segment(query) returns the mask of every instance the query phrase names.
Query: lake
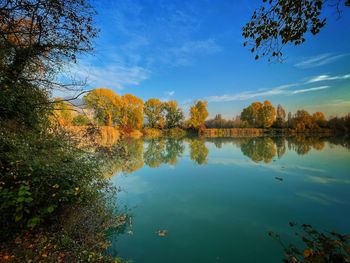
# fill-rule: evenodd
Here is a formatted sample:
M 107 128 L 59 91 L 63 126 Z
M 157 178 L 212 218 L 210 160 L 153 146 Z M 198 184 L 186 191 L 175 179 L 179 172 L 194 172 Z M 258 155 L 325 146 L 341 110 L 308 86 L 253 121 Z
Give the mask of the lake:
M 310 224 L 320 231 L 336 230 L 342 233 L 350 233 L 350 157 L 349 144 L 340 140 L 315 137 L 296 136 L 287 138 L 227 138 L 205 139 L 192 138 L 178 139 L 130 140 L 123 142 L 128 154 L 128 159 L 112 179 L 113 184 L 121 188 L 117 202 L 120 207 L 126 206 L 131 217 L 131 227 L 122 235 L 111 235 L 112 246 L 108 252 L 136 262 L 148 263 L 161 262 L 282 262 L 283 250 L 279 243 L 267 234 L 271 230 L 281 235 L 283 241 L 298 244 L 299 240 L 295 235 L 295 229 L 289 226 L 289 222 L 293 222 Z M 166 230 L 164 236 L 159 235 L 158 230 Z

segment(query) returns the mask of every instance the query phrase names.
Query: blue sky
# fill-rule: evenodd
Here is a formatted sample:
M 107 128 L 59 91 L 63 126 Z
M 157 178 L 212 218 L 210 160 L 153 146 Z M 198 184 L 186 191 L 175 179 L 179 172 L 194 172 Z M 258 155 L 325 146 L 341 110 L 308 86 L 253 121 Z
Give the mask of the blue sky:
M 241 28 L 249 19 L 254 9 L 260 5 L 262 1 L 226 0 L 177 1 L 165 0 L 156 0 L 148 1 L 130 0 L 110 1 L 95 1 L 94 5 L 98 12 L 96 23 L 101 30 L 99 36 L 95 41 L 95 52 L 91 55 L 81 57 L 77 66 L 73 68 L 78 77 L 87 77 L 90 88 L 101 87 L 108 87 L 120 94 L 131 93 L 145 100 L 155 97 L 165 100 L 173 99 L 178 101 L 186 110 L 195 99 L 206 99 L 209 103 L 208 107 L 211 117 L 220 112 L 226 117 L 232 117 L 240 113 L 242 109 L 254 101 L 270 100 L 274 104 L 282 104 L 289 112 L 301 108 L 311 111 L 322 111 L 329 115 L 340 115 L 350 112 L 350 8 L 346 9 L 339 20 L 333 8 L 326 8 L 328 23 L 318 36 L 308 36 L 306 43 L 299 47 L 292 47 L 284 49 L 285 59 L 284 63 L 268 63 L 266 59 L 256 61 L 248 49 L 242 46 Z

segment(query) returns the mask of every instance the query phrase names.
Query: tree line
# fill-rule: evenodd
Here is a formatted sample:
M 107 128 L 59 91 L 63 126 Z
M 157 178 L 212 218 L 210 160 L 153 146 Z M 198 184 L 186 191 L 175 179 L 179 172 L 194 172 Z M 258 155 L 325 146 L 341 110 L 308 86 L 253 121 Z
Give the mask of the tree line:
M 99 88 L 91 91 L 83 97 L 86 115 L 80 114 L 73 114 L 71 110 L 73 106 L 66 102 L 62 101 L 57 101 L 57 115 L 61 124 L 68 125 L 86 125 L 92 121 L 96 124 L 101 125 L 118 127 L 125 131 L 140 130 L 144 128 L 163 129 L 181 128 L 198 130 L 208 128 L 235 128 L 292 129 L 297 131 L 314 130 L 326 128 L 340 130 L 345 132 L 350 130 L 350 116 L 326 118 L 324 113 L 320 112 L 316 112 L 312 114 L 305 110 L 297 110 L 294 114 L 287 112 L 282 105 L 278 104 L 276 109 L 268 99 L 263 102 L 254 102 L 242 110 L 241 114 L 231 119 L 224 119 L 221 114 L 217 114 L 214 118 L 206 120 L 209 114 L 207 108 L 207 102 L 199 100 L 192 105 L 189 110 L 189 118 L 185 120 L 185 115 L 183 110 L 175 100 L 167 101 L 162 101 L 156 98 L 152 98 L 143 103 L 142 99 L 130 94 L 120 95 L 116 94 L 113 90 L 105 88 Z
M 134 130 L 140 130 L 144 127 L 156 129 L 188 128 L 197 129 L 204 125 L 205 120 L 209 114 L 207 110 L 207 102 L 199 100 L 190 108 L 189 117 L 186 121 L 183 110 L 175 100 L 164 102 L 156 98 L 151 98 L 145 102 L 141 99 L 131 94 L 118 95 L 113 90 L 105 88 L 99 88 L 91 91 L 82 98 L 85 106 L 84 110 L 85 114 L 79 113 L 75 113 L 76 108 L 69 103 L 60 99 L 56 99 L 56 116 L 60 123 L 64 125 L 86 125 L 92 122 L 95 124 L 106 126 L 114 126 L 128 132 Z
M 283 106 L 279 104 L 276 108 L 267 100 L 262 103 L 260 102 L 253 102 L 248 107 L 244 108 L 240 115 L 230 120 L 226 120 L 219 114 L 212 119 L 206 121 L 205 124 L 207 128 L 261 128 L 268 129 L 272 128 L 279 129 L 292 129 L 298 131 L 302 131 L 324 129 L 324 128 L 346 132 L 350 130 L 350 116 L 349 114 L 343 117 L 332 117 L 328 119 L 326 118 L 324 113 L 319 111 L 312 114 L 307 111 L 302 109 L 298 110 L 293 114 L 289 111 L 287 115 Z

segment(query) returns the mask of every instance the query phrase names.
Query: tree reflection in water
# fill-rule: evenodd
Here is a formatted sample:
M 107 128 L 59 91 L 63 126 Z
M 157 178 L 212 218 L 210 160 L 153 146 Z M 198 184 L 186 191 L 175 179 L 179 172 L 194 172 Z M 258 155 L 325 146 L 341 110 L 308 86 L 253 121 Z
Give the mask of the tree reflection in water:
M 153 168 L 158 167 L 164 163 L 174 165 L 177 163 L 177 159 L 182 156 L 185 148 L 182 140 L 180 138 L 179 140 L 171 138 L 163 139 L 151 139 L 146 141 L 147 145 L 146 149 L 143 155 L 144 161 L 146 165 Z
M 198 164 L 200 165 L 205 164 L 207 163 L 207 159 L 209 151 L 207 147 L 205 145 L 205 140 L 197 139 L 193 139 L 189 141 L 190 153 L 190 159 L 194 161 Z
M 121 140 L 110 150 L 110 158 L 105 164 L 109 171 L 107 174 L 111 176 L 119 172 L 130 173 L 142 168 L 144 164 L 152 168 L 156 168 L 163 164 L 176 165 L 179 158 L 181 158 L 185 150 L 185 144 L 188 144 L 189 150 L 189 157 L 195 163 L 201 165 L 208 163 L 209 153 L 206 143 L 213 144 L 217 149 L 221 149 L 225 144 L 231 144 L 235 147 L 239 147 L 244 155 L 248 157 L 255 162 L 263 162 L 267 164 L 271 162 L 275 157 L 282 158 L 287 150 L 294 151 L 299 155 L 303 155 L 307 154 L 313 149 L 319 151 L 325 147 L 326 142 L 333 144 L 339 144 L 349 148 L 349 143 L 341 139 L 310 136 L 294 136 L 292 137 L 265 137 L 243 138 L 184 138 L 180 139 L 170 138 L 161 138 L 145 140 L 139 139 L 131 139 Z

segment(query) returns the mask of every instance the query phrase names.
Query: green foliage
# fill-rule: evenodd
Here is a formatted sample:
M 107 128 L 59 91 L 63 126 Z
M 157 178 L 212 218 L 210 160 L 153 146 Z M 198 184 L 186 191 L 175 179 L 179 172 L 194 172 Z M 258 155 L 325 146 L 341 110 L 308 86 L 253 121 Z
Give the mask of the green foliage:
M 276 147 L 274 141 L 270 138 L 250 138 L 252 139 L 248 139 L 243 143 L 241 145 L 241 151 L 242 151 L 244 155 L 249 156 L 254 162 L 258 162 L 263 161 L 268 164 L 276 154 Z
M 321 262 L 328 263 L 346 263 L 350 261 L 350 235 L 343 235 L 333 231 L 329 233 L 323 233 L 316 230 L 311 225 L 305 224 L 299 226 L 295 223 L 290 223 L 290 227 L 298 227 L 300 232 L 295 233 L 304 244 L 304 248 L 301 249 L 293 244 L 285 245 L 279 234 L 270 231 L 269 235 L 280 243 L 284 250 L 285 257 L 282 262 L 289 263 L 317 263 Z
M 207 147 L 205 145 L 205 141 L 198 139 L 192 139 L 194 140 L 190 140 L 190 159 L 196 162 L 197 164 L 202 165 L 207 163 L 207 158 L 209 151 Z
M 15 88 L 12 86 L 0 82 L 0 120 L 4 124 L 9 123 L 23 125 L 29 128 L 39 130 L 43 129 L 48 123 L 48 117 L 51 113 L 52 108 L 48 103 L 48 99 L 47 92 L 29 84 L 17 84 Z
M 275 120 L 276 115 L 276 111 L 269 101 L 265 101 L 263 104 L 259 102 L 255 102 L 253 103 L 242 111 L 241 116 L 241 120 L 245 121 L 252 127 L 258 127 L 267 128 L 271 127 Z
M 113 117 L 114 105 L 118 104 L 119 96 L 111 90 L 102 88 L 99 89 L 95 89 L 84 96 L 83 100 L 89 108 L 93 109 L 97 123 L 101 125 L 112 126 Z
M 262 0 L 266 4 L 255 10 L 249 22 L 244 26 L 242 35 L 247 41 L 243 43 L 245 47 L 248 43 L 251 47 L 251 52 L 255 54 L 255 58 L 256 60 L 263 56 L 269 56 L 269 62 L 271 58 L 281 59 L 282 55 L 282 48 L 287 44 L 299 45 L 305 42 L 305 36 L 308 32 L 314 35 L 318 34 L 326 23 L 326 19 L 322 18 L 321 11 L 324 5 L 322 0 L 289 1 L 269 0 Z
M 82 114 L 78 114 L 77 116 L 73 117 L 72 124 L 76 126 L 85 126 L 91 123 L 90 119 L 87 116 Z
M 54 117 L 60 124 L 64 126 L 72 124 L 74 108 L 73 107 L 70 103 L 65 101 L 60 98 L 55 98 L 53 105 L 54 111 L 53 110 L 54 116 Z
M 68 143 L 65 138 L 49 134 L 39 134 L 32 132 L 13 133 L 6 130 L 1 130 L 0 147 L 0 170 L 1 176 L 0 180 L 1 196 L 2 203 L 0 208 L 2 229 L 1 237 L 4 237 L 23 228 L 34 228 L 51 217 L 54 211 L 62 209 L 65 205 L 79 202 L 88 196 L 93 189 L 91 189 L 91 184 L 97 184 L 99 178 L 91 158 L 84 157 L 81 152 Z M 12 233 L 6 233 L 7 230 Z
M 153 98 L 146 101 L 144 109 L 144 113 L 147 121 L 147 125 L 151 128 L 160 128 L 160 129 L 164 128 L 165 124 L 164 113 L 164 105 L 159 99 Z
M 143 101 L 139 98 L 130 94 L 126 94 L 122 96 L 118 96 L 113 90 L 103 88 L 91 90 L 87 95 L 84 96 L 84 101 L 90 109 L 92 109 L 98 124 L 101 125 L 111 126 L 116 125 L 128 132 L 130 132 L 134 129 L 141 129 L 143 125 Z
M 169 101 L 164 103 L 165 115 L 165 126 L 168 130 L 169 129 L 182 126 L 184 119 L 184 115 L 182 109 L 179 107 L 178 106 L 176 101 Z

